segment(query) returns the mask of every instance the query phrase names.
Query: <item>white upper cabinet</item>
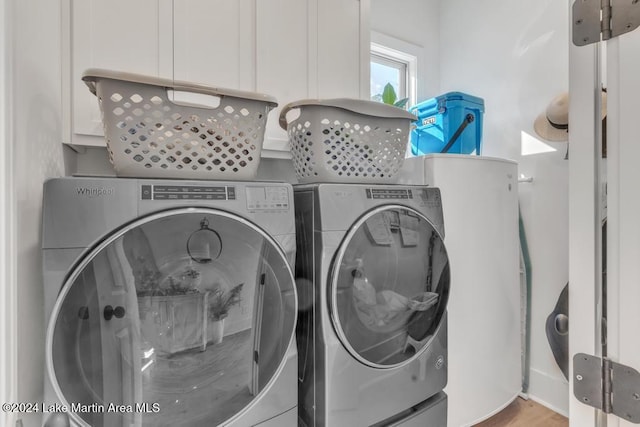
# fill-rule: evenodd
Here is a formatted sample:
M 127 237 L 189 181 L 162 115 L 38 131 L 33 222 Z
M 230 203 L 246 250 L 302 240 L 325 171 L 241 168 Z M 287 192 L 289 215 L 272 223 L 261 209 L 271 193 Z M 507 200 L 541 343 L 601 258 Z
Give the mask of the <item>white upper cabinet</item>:
M 318 32 L 317 45 L 317 81 L 319 97 L 327 98 L 342 97 L 358 98 L 362 96 L 369 99 L 369 63 L 370 41 L 368 16 L 363 16 L 366 7 L 364 1 L 342 0 L 318 0 L 317 17 Z
M 101 119 L 97 101 L 81 80 L 82 73 L 89 68 L 101 68 L 152 75 L 220 87 L 260 92 L 274 96 L 281 107 L 291 101 L 308 98 L 353 97 L 367 96 L 369 36 L 368 15 L 368 0 L 140 0 L 134 2 L 122 0 L 63 0 L 64 32 L 63 37 L 64 91 L 69 94 L 65 99 L 65 124 L 63 142 L 77 145 L 104 145 Z M 283 156 L 288 149 L 286 133 L 278 126 L 279 107 L 270 113 L 265 138 L 263 156 Z
M 265 138 L 274 150 L 288 150 L 288 139 L 285 131 L 278 126 L 278 118 L 282 107 L 289 102 L 314 96 L 311 87 L 313 80 L 310 75 L 309 57 L 313 54 L 308 26 L 310 2 L 295 0 L 270 0 L 256 2 L 256 39 L 255 87 L 257 91 L 270 94 L 278 100 L 280 106 L 272 112 L 267 123 Z
M 174 79 L 206 84 L 210 86 L 248 90 L 252 90 L 251 82 L 246 75 L 252 67 L 254 52 L 253 41 L 251 36 L 253 23 L 251 1 L 243 0 L 176 0 L 173 12 L 174 21 L 173 34 L 173 75 Z
M 164 34 L 163 19 L 171 23 L 170 9 L 162 11 L 159 0 L 138 0 L 133 2 L 126 0 L 67 0 L 63 5 L 63 17 L 69 20 L 68 25 L 63 25 L 63 31 L 68 31 L 63 36 L 63 85 L 65 106 L 65 132 L 63 142 L 85 145 L 104 145 L 102 125 L 97 101 L 81 80 L 82 74 L 88 68 L 104 68 L 165 77 L 168 70 L 161 70 L 161 65 L 170 59 L 165 56 L 171 52 L 171 46 L 158 35 Z M 165 13 L 165 17 L 161 17 L 161 12 Z

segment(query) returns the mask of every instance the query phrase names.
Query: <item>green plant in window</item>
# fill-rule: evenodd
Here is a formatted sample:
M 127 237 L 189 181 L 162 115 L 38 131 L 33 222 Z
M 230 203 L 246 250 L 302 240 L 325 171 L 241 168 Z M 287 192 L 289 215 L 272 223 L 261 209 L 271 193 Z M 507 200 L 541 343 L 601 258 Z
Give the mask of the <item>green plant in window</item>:
M 386 104 L 396 106 L 396 107 L 405 109 L 407 105 L 409 98 L 398 99 L 397 95 L 393 86 L 388 82 L 383 89 L 383 93 L 379 96 L 379 100 Z M 374 99 L 378 98 L 377 94 Z

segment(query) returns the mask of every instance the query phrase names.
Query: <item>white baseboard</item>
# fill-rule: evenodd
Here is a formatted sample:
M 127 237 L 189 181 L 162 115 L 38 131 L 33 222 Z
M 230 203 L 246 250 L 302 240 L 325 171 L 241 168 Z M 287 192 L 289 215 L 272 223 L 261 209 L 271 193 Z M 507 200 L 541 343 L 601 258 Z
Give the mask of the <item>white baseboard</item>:
M 531 368 L 530 373 L 530 384 L 528 393 L 528 397 L 532 400 L 566 417 L 569 417 L 569 383 L 562 377 L 555 377 L 543 372 Z

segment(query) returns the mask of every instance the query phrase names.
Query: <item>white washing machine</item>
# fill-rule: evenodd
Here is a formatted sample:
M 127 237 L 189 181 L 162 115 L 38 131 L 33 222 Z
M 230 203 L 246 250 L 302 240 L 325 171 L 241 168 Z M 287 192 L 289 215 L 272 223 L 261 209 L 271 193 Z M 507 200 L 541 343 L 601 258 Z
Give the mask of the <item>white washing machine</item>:
M 295 339 L 297 300 L 292 268 L 295 256 L 295 233 L 292 186 L 282 183 L 188 181 L 137 179 L 63 178 L 47 181 L 44 188 L 43 261 L 47 326 L 45 398 L 47 406 L 67 414 L 74 426 L 297 426 L 297 357 Z
M 297 236 L 296 281 L 299 299 L 299 314 L 296 334 L 299 354 L 299 409 L 300 425 L 337 427 L 391 425 L 444 427 L 447 419 L 447 397 L 442 391 L 447 381 L 447 334 L 446 309 L 449 290 L 449 263 L 443 239 L 444 229 L 439 189 L 415 186 L 349 184 L 314 184 L 294 186 Z
M 405 159 L 398 181 L 408 184 L 424 184 L 438 187 L 442 195 L 444 215 L 447 219 L 447 249 L 453 266 L 451 274 L 452 282 L 448 308 L 449 320 L 449 379 L 446 390 L 449 400 L 448 427 L 465 427 L 473 425 L 500 411 L 518 396 L 522 388 L 521 351 L 521 303 L 519 257 L 517 163 L 510 160 L 483 156 L 452 154 L 432 154 Z

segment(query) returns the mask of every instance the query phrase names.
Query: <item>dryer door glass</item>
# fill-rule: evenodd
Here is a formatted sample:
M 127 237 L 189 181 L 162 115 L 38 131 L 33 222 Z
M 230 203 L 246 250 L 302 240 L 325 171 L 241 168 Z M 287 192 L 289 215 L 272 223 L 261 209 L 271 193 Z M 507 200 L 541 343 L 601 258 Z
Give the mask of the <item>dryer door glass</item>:
M 168 211 L 144 218 L 112 234 L 87 253 L 70 272 L 54 308 L 48 333 L 48 366 L 52 382 L 59 397 L 79 424 L 94 426 L 215 426 L 246 412 L 275 378 L 286 359 L 295 329 L 296 307 L 295 283 L 286 256 L 275 241 L 252 223 L 225 212 L 192 208 Z M 197 262 L 189 254 L 187 242 L 194 232 L 201 232 L 203 220 L 217 236 L 212 242 L 221 247 L 212 248 L 206 239 L 189 249 L 198 253 Z
M 339 248 L 334 264 L 331 286 L 331 314 L 334 326 L 345 346 L 355 358 L 368 365 L 380 368 L 394 367 L 407 363 L 419 355 L 428 345 L 443 319 L 449 292 L 449 262 L 442 238 L 430 221 L 417 211 L 404 207 L 383 206 L 366 214 L 352 227 Z

